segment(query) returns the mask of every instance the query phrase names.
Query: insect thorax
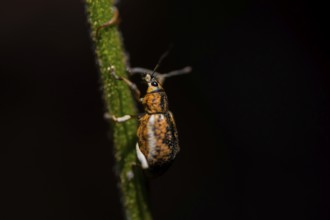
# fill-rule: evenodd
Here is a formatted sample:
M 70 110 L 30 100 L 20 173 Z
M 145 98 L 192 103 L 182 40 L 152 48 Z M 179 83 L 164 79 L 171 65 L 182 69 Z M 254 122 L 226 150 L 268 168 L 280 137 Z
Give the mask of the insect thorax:
M 148 93 L 144 96 L 143 100 L 142 104 L 143 103 L 145 110 L 148 114 L 162 113 L 166 113 L 168 110 L 168 102 L 166 94 L 164 91 L 161 91 L 157 92 Z

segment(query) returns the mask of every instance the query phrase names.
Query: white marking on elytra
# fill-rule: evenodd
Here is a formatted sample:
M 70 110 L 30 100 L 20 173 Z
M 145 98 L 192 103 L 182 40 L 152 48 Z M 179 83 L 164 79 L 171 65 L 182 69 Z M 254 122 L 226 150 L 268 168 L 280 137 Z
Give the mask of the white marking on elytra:
M 154 126 L 155 122 L 155 115 L 151 115 L 148 122 L 147 126 L 148 136 L 148 144 L 149 150 L 148 157 L 150 158 L 155 153 L 156 149 L 156 139 L 153 128 L 156 126 Z
M 137 156 L 140 162 L 143 169 L 147 169 L 149 166 L 146 158 L 142 152 L 141 151 L 139 147 L 139 145 L 137 142 L 136 147 Z

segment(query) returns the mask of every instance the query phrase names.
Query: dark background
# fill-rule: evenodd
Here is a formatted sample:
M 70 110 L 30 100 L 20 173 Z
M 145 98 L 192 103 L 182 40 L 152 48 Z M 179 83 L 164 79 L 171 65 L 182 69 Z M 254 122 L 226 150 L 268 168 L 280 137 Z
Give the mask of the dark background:
M 132 65 L 153 68 L 161 54 L 173 43 L 174 48 L 159 70 L 167 71 L 190 65 L 194 68 L 192 74 L 171 79 L 166 82 L 165 87 L 177 122 L 182 150 L 173 166 L 165 175 L 150 183 L 153 213 L 156 220 L 179 219 L 329 219 L 329 155 L 327 149 L 330 145 L 329 132 L 329 109 L 328 13 L 327 6 L 319 1 L 224 1 L 122 0 L 119 6 L 122 20 L 121 26 L 125 44 Z M 111 141 L 107 138 L 108 126 L 103 118 L 104 108 L 101 97 L 98 75 L 82 1 L 43 1 L 39 0 L 23 1 L 14 0 L 0 3 L 0 80 L 1 184 L 1 219 L 123 219 L 114 180 Z

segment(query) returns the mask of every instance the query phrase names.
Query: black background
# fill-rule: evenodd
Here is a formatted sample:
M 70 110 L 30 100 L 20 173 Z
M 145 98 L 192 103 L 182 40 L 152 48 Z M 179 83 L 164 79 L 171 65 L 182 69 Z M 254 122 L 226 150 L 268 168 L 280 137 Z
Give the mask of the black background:
M 160 71 L 168 71 L 190 65 L 194 68 L 192 74 L 171 79 L 166 82 L 165 87 L 177 122 L 182 150 L 172 168 L 163 176 L 150 183 L 152 207 L 155 219 L 329 219 L 329 192 L 328 149 L 330 145 L 329 134 L 329 108 L 328 13 L 326 5 L 316 1 L 183 1 L 122 0 L 119 6 L 122 20 L 121 27 L 125 45 L 132 65 L 153 68 L 161 54 L 172 44 L 174 45 L 170 55 L 160 67 Z M 114 180 L 111 141 L 107 138 L 108 126 L 103 117 L 104 107 L 102 102 L 98 75 L 82 1 L 43 1 L 39 0 L 23 1 L 14 0 L 1 3 L 0 14 L 0 65 L 1 199 L 4 203 L 1 208 L 1 219 L 123 219 Z

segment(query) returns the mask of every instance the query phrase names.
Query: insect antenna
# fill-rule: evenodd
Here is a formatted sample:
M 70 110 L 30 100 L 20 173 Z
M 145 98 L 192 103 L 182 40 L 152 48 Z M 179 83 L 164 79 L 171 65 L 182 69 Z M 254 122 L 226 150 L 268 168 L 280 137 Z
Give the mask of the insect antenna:
M 185 74 L 190 73 L 192 69 L 190 66 L 188 66 L 182 69 L 169 72 L 165 74 L 159 74 L 157 71 L 158 68 L 164 59 L 168 55 L 172 48 L 172 45 L 170 45 L 169 49 L 161 55 L 154 69 L 152 70 L 151 70 L 144 68 L 139 67 L 129 68 L 127 70 L 131 75 L 136 74 L 146 74 L 151 72 L 151 77 L 155 77 L 155 74 L 157 79 L 161 84 L 164 83 L 165 79 L 170 77 Z
M 162 54 L 157 63 L 151 75 L 151 77 L 154 77 L 154 75 L 156 71 L 164 59 L 165 58 L 167 57 L 170 52 L 172 48 L 172 45 L 170 45 L 169 49 Z

